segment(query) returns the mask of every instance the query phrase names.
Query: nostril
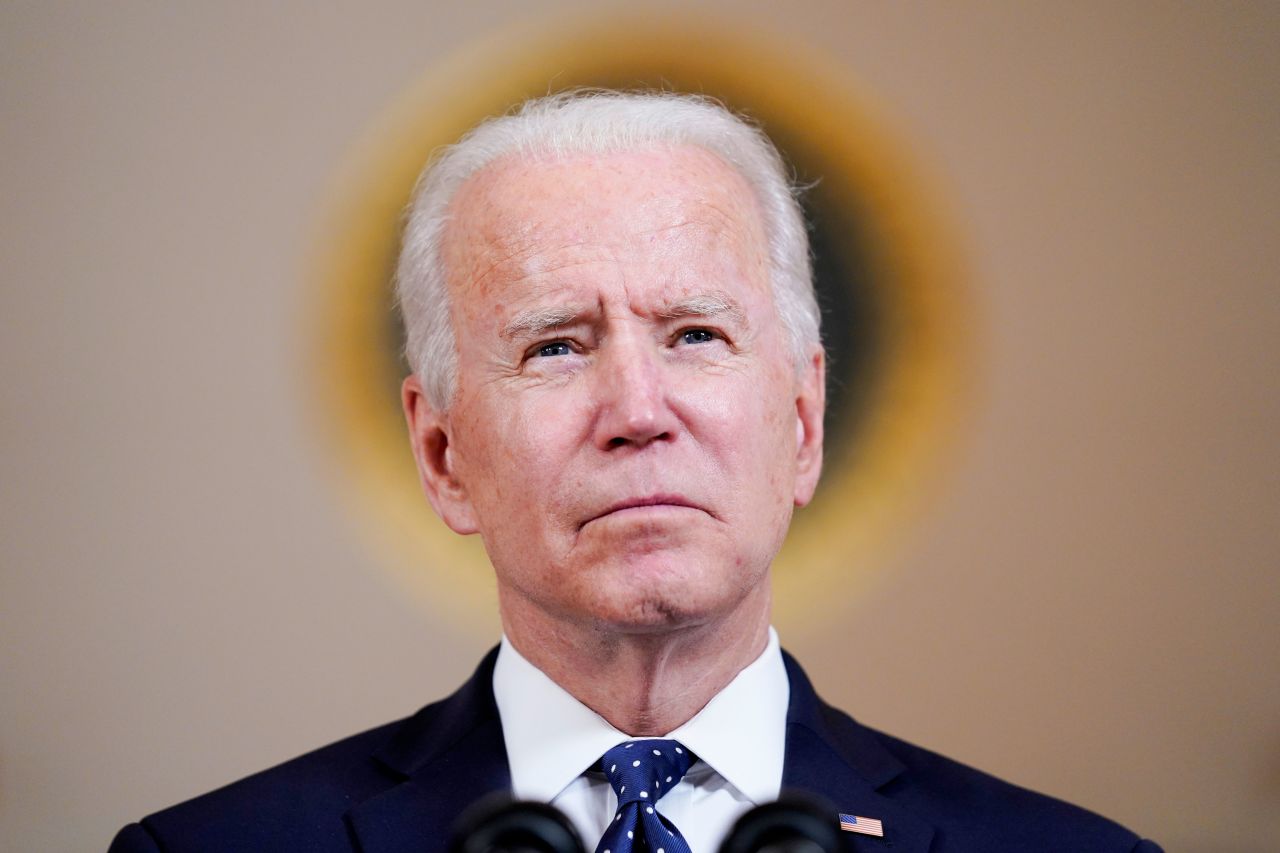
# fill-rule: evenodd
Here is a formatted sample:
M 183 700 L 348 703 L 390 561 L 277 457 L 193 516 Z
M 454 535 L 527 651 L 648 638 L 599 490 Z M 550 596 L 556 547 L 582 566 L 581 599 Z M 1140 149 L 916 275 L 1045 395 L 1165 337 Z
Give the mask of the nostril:
M 631 437 L 625 436 L 616 436 L 612 437 L 608 440 L 607 445 L 610 449 L 626 446 L 634 446 L 641 447 L 649 444 L 652 442 L 663 442 L 672 440 L 673 436 L 671 432 L 666 431 L 653 435 L 635 436 Z

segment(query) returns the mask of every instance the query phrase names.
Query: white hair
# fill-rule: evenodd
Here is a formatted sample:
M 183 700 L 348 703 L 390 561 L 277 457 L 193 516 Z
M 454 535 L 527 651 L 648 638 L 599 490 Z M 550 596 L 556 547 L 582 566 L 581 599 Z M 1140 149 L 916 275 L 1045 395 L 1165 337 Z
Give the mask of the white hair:
M 418 181 L 407 214 L 396 275 L 398 299 L 406 331 L 405 356 L 422 383 L 429 403 L 440 412 L 449 408 L 457 385 L 457 350 L 450 314 L 446 273 L 441 250 L 451 200 L 467 179 L 498 159 L 512 155 L 534 157 L 623 152 L 661 145 L 694 145 L 714 153 L 743 176 L 759 202 L 767 237 L 773 296 L 798 371 L 820 340 L 820 316 L 814 293 L 807 232 L 794 185 L 776 148 L 761 130 L 710 98 L 676 93 L 578 90 L 527 101 L 511 114 L 488 119 L 467 133 L 458 143 L 437 151 Z

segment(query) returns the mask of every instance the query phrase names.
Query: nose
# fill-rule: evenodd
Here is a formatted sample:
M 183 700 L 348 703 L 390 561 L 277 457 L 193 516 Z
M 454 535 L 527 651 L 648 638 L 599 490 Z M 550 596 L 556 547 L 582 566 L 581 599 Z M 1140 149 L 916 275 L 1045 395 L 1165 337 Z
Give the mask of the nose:
M 598 406 L 595 437 L 597 446 L 604 450 L 614 450 L 627 447 L 643 447 L 655 442 L 674 440 L 679 428 L 679 420 L 670 405 L 672 377 L 667 374 L 657 345 L 640 335 L 633 339 L 621 340 L 616 338 L 603 348 L 596 377 Z

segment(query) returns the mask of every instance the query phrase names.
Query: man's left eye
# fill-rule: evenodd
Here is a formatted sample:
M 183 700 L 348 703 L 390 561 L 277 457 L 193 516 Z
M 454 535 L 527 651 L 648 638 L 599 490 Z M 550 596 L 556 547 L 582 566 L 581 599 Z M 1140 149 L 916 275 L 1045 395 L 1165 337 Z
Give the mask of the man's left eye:
M 539 357 L 551 357 L 569 355 L 572 351 L 570 345 L 564 341 L 554 341 L 542 345 L 538 347 L 536 352 Z
M 706 329 L 696 328 L 686 330 L 680 333 L 680 340 L 684 343 L 691 344 L 712 342 L 716 338 L 715 334 Z

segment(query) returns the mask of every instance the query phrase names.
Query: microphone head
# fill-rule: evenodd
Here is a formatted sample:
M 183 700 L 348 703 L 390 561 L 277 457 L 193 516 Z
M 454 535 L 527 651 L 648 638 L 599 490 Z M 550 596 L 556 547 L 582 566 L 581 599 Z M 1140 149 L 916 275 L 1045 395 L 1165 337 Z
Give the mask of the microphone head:
M 507 794 L 481 799 L 464 811 L 455 824 L 448 850 L 452 853 L 584 853 L 584 847 L 574 827 L 560 811 L 548 804 L 513 800 Z
M 838 853 L 843 849 L 835 810 L 809 798 L 793 794 L 785 794 L 777 801 L 757 807 L 746 813 L 736 822 L 720 848 L 720 853 Z

